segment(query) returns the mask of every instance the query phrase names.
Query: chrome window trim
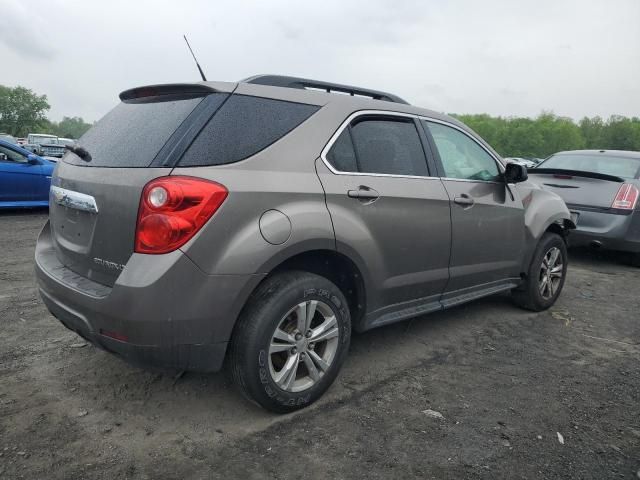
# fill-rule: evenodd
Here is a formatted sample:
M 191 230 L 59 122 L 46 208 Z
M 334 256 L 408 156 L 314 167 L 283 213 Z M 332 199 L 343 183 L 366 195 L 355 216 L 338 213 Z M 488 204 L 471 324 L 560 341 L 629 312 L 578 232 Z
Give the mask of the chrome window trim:
M 98 208 L 93 196 L 55 186 L 51 186 L 50 191 L 50 196 L 52 201 L 59 205 L 70 208 L 82 211 L 86 211 L 92 213 L 98 213 Z
M 495 184 L 504 185 L 504 182 L 497 181 L 493 180 L 487 180 L 467 179 L 463 179 L 451 177 L 440 177 L 442 181 L 464 182 L 478 183 L 489 184 Z
M 459 127 L 449 122 L 422 115 L 391 111 L 379 110 L 361 110 L 352 113 L 342 123 L 336 131 L 331 137 L 321 152 L 320 157 L 324 164 L 332 173 L 337 175 L 368 176 L 399 178 L 432 179 L 453 180 L 472 182 L 495 183 L 501 183 L 501 182 L 477 180 L 466 179 L 450 178 L 435 176 L 420 176 L 393 174 L 372 173 L 340 171 L 335 169 L 325 157 L 337 139 L 348 125 L 355 119 L 361 116 L 373 115 L 392 116 L 422 120 L 441 124 L 459 131 L 468 137 L 484 150 L 488 155 L 496 161 L 500 173 L 504 173 L 504 163 L 498 158 L 476 139 L 467 132 Z

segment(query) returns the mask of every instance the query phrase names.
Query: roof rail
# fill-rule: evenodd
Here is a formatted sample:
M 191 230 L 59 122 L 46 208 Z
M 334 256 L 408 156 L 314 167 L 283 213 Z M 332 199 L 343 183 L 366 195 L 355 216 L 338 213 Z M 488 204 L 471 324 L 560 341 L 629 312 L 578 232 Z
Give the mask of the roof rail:
M 404 104 L 408 104 L 408 102 L 393 94 L 380 91 L 321 81 L 288 76 L 274 75 L 257 75 L 241 80 L 241 82 L 245 83 L 265 85 L 299 89 L 321 90 L 328 93 L 335 92 L 339 92 L 353 96 L 362 96 L 380 100 Z

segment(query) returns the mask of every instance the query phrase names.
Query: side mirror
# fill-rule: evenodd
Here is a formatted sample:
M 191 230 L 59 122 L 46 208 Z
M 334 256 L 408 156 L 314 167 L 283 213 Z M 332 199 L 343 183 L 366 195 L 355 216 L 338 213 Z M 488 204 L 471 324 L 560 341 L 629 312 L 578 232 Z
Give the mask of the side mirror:
M 504 179 L 506 183 L 518 183 L 526 181 L 528 179 L 528 175 L 527 168 L 523 165 L 515 163 L 508 163 L 505 168 Z
M 37 156 L 33 154 L 29 154 L 27 157 L 27 162 L 31 165 L 36 165 L 40 164 L 40 162 Z

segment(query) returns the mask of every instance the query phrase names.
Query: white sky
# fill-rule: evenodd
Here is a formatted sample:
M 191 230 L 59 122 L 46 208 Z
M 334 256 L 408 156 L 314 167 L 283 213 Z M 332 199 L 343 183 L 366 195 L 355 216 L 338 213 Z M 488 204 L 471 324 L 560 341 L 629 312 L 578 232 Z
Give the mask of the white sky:
M 62 116 L 80 116 L 89 121 L 97 120 L 116 104 L 118 92 L 131 87 L 149 84 L 199 80 L 197 71 L 181 37 L 186 32 L 208 79 L 233 81 L 259 73 L 288 74 L 391 91 L 417 105 L 446 112 L 532 117 L 547 109 L 569 117 L 623 115 L 640 117 L 640 0 L 470 0 L 268 1 L 186 0 L 169 2 L 140 0 L 0 0 L 0 85 L 22 85 L 49 97 L 51 119 L 59 120 Z

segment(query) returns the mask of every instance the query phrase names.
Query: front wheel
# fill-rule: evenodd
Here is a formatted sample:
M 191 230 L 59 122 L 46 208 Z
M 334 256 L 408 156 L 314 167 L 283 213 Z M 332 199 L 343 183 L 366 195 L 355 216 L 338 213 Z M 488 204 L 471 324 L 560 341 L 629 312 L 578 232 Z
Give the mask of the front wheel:
M 283 413 L 303 408 L 318 399 L 329 387 L 335 379 L 346 357 L 349 347 L 351 330 L 349 309 L 345 298 L 340 289 L 324 277 L 305 272 L 292 271 L 277 274 L 267 280 L 254 292 L 240 318 L 233 334 L 230 355 L 230 365 L 233 379 L 247 398 L 274 412 Z
M 563 238 L 556 233 L 548 232 L 543 235 L 537 246 L 527 273 L 525 282 L 519 288 L 512 291 L 513 300 L 520 307 L 534 311 L 541 311 L 549 308 L 555 303 L 561 292 L 565 281 L 568 261 L 567 248 Z

